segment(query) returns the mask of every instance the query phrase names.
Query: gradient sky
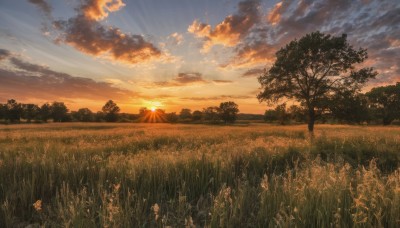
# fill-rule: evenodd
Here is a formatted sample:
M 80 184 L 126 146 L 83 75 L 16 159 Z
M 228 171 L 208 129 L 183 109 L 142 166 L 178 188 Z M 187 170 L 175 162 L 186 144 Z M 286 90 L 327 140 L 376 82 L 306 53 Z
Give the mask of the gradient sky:
M 267 1 L 247 0 L 243 1 L 223 0 L 80 0 L 0 0 L 0 103 L 12 98 L 20 102 L 41 104 L 45 102 L 64 101 L 72 111 L 86 106 L 94 111 L 100 110 L 108 99 L 113 99 L 121 108 L 123 112 L 137 113 L 140 107 L 158 107 L 170 112 L 186 108 L 194 110 L 216 105 L 223 101 L 236 101 L 241 112 L 252 113 L 263 113 L 267 106 L 259 103 L 256 97 L 259 86 L 257 78 L 265 67 L 269 67 L 274 60 L 274 53 L 291 40 L 317 30 L 334 35 L 348 34 L 348 40 L 356 48 L 367 48 L 369 57 L 365 64 L 375 67 L 379 74 L 376 80 L 371 81 L 366 89 L 379 85 L 391 84 L 400 81 L 400 0 L 331 0 Z

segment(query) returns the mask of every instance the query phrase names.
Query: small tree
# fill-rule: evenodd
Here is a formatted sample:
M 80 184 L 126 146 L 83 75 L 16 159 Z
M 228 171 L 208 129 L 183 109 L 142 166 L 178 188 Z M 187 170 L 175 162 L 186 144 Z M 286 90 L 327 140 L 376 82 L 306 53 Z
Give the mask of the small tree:
M 205 120 L 210 122 L 212 123 L 216 123 L 220 121 L 220 117 L 219 112 L 220 114 L 220 108 L 215 106 L 211 106 L 213 107 L 208 107 L 203 109 L 203 115 Z
M 90 122 L 94 120 L 94 115 L 92 111 L 90 109 L 86 108 L 81 108 L 76 112 L 74 116 L 75 116 L 76 120 L 82 122 Z
M 391 124 L 394 119 L 400 119 L 400 81 L 395 85 L 391 85 L 373 88 L 370 92 L 366 93 L 367 96 L 371 105 L 371 108 L 375 110 L 378 118 L 382 119 L 382 123 L 385 125 Z
M 116 103 L 111 100 L 110 100 L 102 107 L 102 111 L 105 113 L 105 120 L 108 122 L 116 122 L 118 119 L 118 113 L 120 112 L 120 108 L 118 107 Z
M 54 122 L 63 122 L 68 120 L 68 109 L 64 103 L 62 102 L 53 102 L 52 106 L 51 107 L 51 115 L 53 119 Z
M 6 108 L 6 119 L 7 119 L 11 122 L 19 122 L 22 115 L 23 110 L 22 105 L 15 100 L 13 99 L 11 99 L 7 101 Z
M 239 112 L 238 105 L 235 103 L 231 101 L 227 102 L 222 102 L 219 107 L 220 115 L 221 119 L 226 123 L 233 123 L 235 122 L 237 117 L 237 113 Z
M 192 120 L 195 121 L 200 121 L 202 119 L 203 113 L 201 111 L 197 110 L 193 112 L 192 115 Z
M 191 110 L 189 109 L 183 108 L 185 109 L 182 109 L 179 115 L 179 118 L 182 120 L 187 120 L 192 118 Z
M 288 110 L 291 120 L 295 121 L 296 122 L 303 122 L 306 120 L 305 111 L 303 107 L 295 105 L 291 105 Z
M 52 114 L 52 106 L 48 103 L 43 104 L 40 108 L 39 113 L 39 115 L 38 113 L 40 119 L 45 122 L 46 122 L 51 118 Z
M 30 123 L 32 119 L 36 119 L 38 117 L 40 109 L 39 106 L 38 106 L 34 104 L 23 104 L 22 106 L 23 112 L 22 117 L 27 120 L 28 123 Z
M 271 123 L 277 120 L 278 118 L 277 119 L 277 114 L 276 110 L 270 109 L 269 109 L 265 111 L 264 116 L 264 121 L 267 122 Z
M 178 116 L 175 112 L 170 113 L 166 114 L 166 118 L 167 122 L 171 123 L 175 123 L 177 122 L 179 117 Z
M 279 122 L 279 124 L 283 125 L 287 122 L 289 118 L 289 114 L 287 112 L 286 107 L 286 103 L 284 103 L 282 104 L 277 106 L 275 109 L 277 117 L 277 119 Z
M 316 116 L 316 109 L 321 101 L 328 96 L 344 90 L 359 91 L 363 85 L 371 78 L 375 77 L 377 73 L 371 68 L 363 68 L 356 71 L 354 65 L 357 63 L 362 63 L 367 57 L 367 53 L 365 49 L 354 50 L 352 46 L 347 43 L 347 37 L 345 34 L 339 37 L 323 34 L 319 32 L 314 32 L 303 37 L 299 40 L 294 40 L 279 50 L 276 54 L 276 60 L 272 67 L 258 78 L 263 90 L 257 96 L 260 102 L 265 101 L 269 103 L 276 103 L 282 98 L 294 99 L 300 102 L 307 109 L 308 117 L 308 129 L 310 133 L 313 133 Z

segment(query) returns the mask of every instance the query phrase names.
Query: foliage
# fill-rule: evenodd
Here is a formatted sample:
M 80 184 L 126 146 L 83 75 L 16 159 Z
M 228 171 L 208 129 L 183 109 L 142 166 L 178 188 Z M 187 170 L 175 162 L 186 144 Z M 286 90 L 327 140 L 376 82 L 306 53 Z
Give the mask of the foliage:
M 172 123 L 174 123 L 178 122 L 179 117 L 178 116 L 176 113 L 177 112 L 174 112 L 166 114 L 166 118 L 167 122 Z
M 212 123 L 218 123 L 220 121 L 220 117 L 219 112 L 220 114 L 220 108 L 216 106 L 209 106 L 211 107 L 204 108 L 203 111 L 204 119 Z
M 53 102 L 51 108 L 51 115 L 53 119 L 54 122 L 66 122 L 68 119 L 68 109 L 64 103 L 62 102 Z
M 370 116 L 367 97 L 365 95 L 358 93 L 353 93 L 349 91 L 345 91 L 343 92 L 337 93 L 333 96 L 328 99 L 329 105 L 329 109 L 333 117 L 340 120 L 344 121 L 348 123 L 355 123 L 359 124 L 370 121 Z
M 366 93 L 367 96 L 372 107 L 377 115 L 378 118 L 382 119 L 383 125 L 388 125 L 395 119 L 400 119 L 400 81 L 396 85 L 392 85 L 377 87 L 373 88 L 370 92 Z
M 235 103 L 231 101 L 227 101 L 229 102 L 222 102 L 219 107 L 219 110 L 221 118 L 225 123 L 233 123 L 235 122 L 237 117 L 237 113 L 239 112 L 238 105 Z
M 52 108 L 50 104 L 48 103 L 46 103 L 41 106 L 38 114 L 40 119 L 45 122 L 46 122 L 51 118 L 52 114 Z
M 179 118 L 182 120 L 187 120 L 192 118 L 192 114 L 190 109 L 187 109 L 185 108 L 181 110 L 179 114 Z
M 7 119 L 11 122 L 19 122 L 21 118 L 23 110 L 22 105 L 15 100 L 13 99 L 9 99 L 11 100 L 8 100 L 5 106 L 6 108 L 6 119 Z
M 74 116 L 75 120 L 82 122 L 90 122 L 94 121 L 94 114 L 90 109 L 86 108 L 82 108 L 77 111 L 73 113 L 73 118 Z
M 23 104 L 22 107 L 22 118 L 26 119 L 29 124 L 33 118 L 34 120 L 37 117 L 40 110 L 40 109 L 37 105 L 33 104 Z
M 203 115 L 203 113 L 201 111 L 197 110 L 195 110 L 192 114 L 192 120 L 195 121 L 200 121 L 202 119 Z
M 116 122 L 118 118 L 118 113 L 120 112 L 120 108 L 118 107 L 116 103 L 111 100 L 109 100 L 102 108 L 102 110 L 105 114 L 105 120 L 108 122 Z
M 262 91 L 258 94 L 257 98 L 261 101 L 266 101 L 270 103 L 275 103 L 282 98 L 294 99 L 301 103 L 307 108 L 308 116 L 308 129 L 311 133 L 314 129 L 315 115 L 315 110 L 318 106 L 320 102 L 328 96 L 344 90 L 357 91 L 371 78 L 375 78 L 376 74 L 372 68 L 363 68 L 356 71 L 354 65 L 358 63 L 362 63 L 367 57 L 367 53 L 365 49 L 354 50 L 352 46 L 347 43 L 347 37 L 345 34 L 339 37 L 324 34 L 317 31 L 306 35 L 300 39 L 292 41 L 276 53 L 276 60 L 272 67 L 263 75 L 259 77 L 259 81 L 262 87 Z M 349 70 L 350 74 L 346 74 Z

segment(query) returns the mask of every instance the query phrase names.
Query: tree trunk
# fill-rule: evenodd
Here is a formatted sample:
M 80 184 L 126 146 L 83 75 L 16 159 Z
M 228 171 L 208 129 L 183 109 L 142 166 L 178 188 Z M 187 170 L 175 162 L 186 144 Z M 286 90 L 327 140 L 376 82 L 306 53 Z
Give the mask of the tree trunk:
M 310 134 L 313 135 L 314 126 L 315 118 L 315 112 L 313 107 L 309 107 L 309 112 L 308 125 L 308 129 Z

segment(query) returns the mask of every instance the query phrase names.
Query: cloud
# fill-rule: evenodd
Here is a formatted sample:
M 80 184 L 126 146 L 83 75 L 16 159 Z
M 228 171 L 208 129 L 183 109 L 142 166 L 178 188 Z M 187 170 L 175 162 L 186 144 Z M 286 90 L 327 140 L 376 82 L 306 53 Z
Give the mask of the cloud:
M 265 69 L 257 68 L 252 68 L 254 69 L 250 69 L 246 71 L 242 74 L 242 77 L 246 78 L 253 77 L 257 77 L 264 73 L 265 71 Z
M 212 80 L 214 83 L 219 84 L 229 84 L 234 82 L 231 80 Z
M 201 73 L 197 72 L 183 72 L 185 73 L 180 73 L 170 81 L 159 81 L 148 83 L 147 82 L 144 86 L 148 88 L 171 87 L 179 87 L 192 85 L 205 84 L 210 83 L 210 82 L 204 79 Z
M 0 61 L 5 59 L 9 57 L 10 55 L 11 57 L 11 55 L 10 51 L 9 51 L 5 49 L 0 49 Z
M 268 15 L 268 20 L 270 23 L 274 25 L 275 24 L 279 22 L 281 18 L 281 12 L 280 12 L 282 8 L 282 2 L 278 2 L 280 3 L 277 3 Z
M 121 1 L 123 0 L 86 0 L 85 2 L 80 9 L 83 14 L 87 19 L 92 20 L 97 20 L 95 21 L 101 20 L 107 17 L 108 17 L 108 12 L 113 12 L 117 11 L 126 5 Z
M 134 64 L 148 61 L 161 57 L 161 51 L 152 44 L 148 42 L 140 35 L 130 35 L 122 33 L 118 28 L 110 27 L 105 27 L 96 21 L 88 20 L 82 14 L 67 21 L 56 21 L 55 25 L 58 30 L 62 32 L 56 40 L 69 44 L 81 52 L 95 56 L 101 56 L 103 55 L 117 61 L 130 64 Z
M 113 87 L 110 83 L 101 82 L 97 82 L 92 79 L 73 76 L 65 73 L 54 71 L 47 67 L 27 62 L 15 56 L 8 56 L 9 63 L 13 66 L 13 69 L 6 69 L 0 68 L 0 98 L 5 99 L 13 98 L 18 99 L 27 99 L 34 98 L 49 101 L 59 99 L 78 99 L 101 100 L 114 99 L 127 101 L 138 95 L 133 92 L 128 90 Z
M 254 98 L 255 100 L 255 96 L 245 95 L 221 95 L 221 96 L 203 97 L 187 97 L 181 98 L 182 100 L 199 101 L 213 101 L 228 100 L 233 99 L 237 100 L 244 99 L 249 99 Z
M 196 20 L 188 27 L 188 31 L 198 37 L 204 38 L 205 42 L 203 47 L 206 51 L 212 46 L 218 44 L 231 47 L 237 45 L 242 38 L 249 34 L 251 28 L 261 20 L 260 11 L 259 13 L 260 2 L 257 0 L 247 0 L 238 3 L 238 12 L 232 15 L 227 16 L 222 22 L 216 25 L 214 29 L 208 24 L 202 23 Z
M 29 0 L 27 1 L 35 5 L 41 10 L 48 16 L 51 14 L 52 9 L 48 2 L 44 0 Z
M 108 17 L 109 12 L 114 12 L 126 5 L 120 0 L 83 0 L 81 4 L 76 9 L 77 15 L 67 20 L 57 20 L 52 22 L 53 26 L 51 31 L 46 31 L 58 44 L 65 43 L 86 54 L 107 59 L 113 60 L 127 64 L 135 64 L 157 60 L 169 60 L 170 56 L 163 54 L 160 49 L 150 42 L 146 41 L 143 36 L 123 33 L 120 29 L 112 26 L 104 26 L 99 22 Z M 44 2 L 48 5 L 45 1 L 33 0 L 31 2 L 38 6 L 43 6 Z M 43 11 L 47 12 L 52 9 L 48 7 L 40 7 Z
M 181 36 L 183 35 L 176 32 L 174 33 L 173 33 L 169 36 L 168 37 L 169 40 L 171 40 L 173 45 L 180 45 L 184 40 L 183 36 Z
M 246 67 L 269 63 L 273 62 L 274 58 L 274 54 L 276 51 L 276 47 L 265 42 L 261 41 L 256 41 L 252 43 L 250 42 L 239 45 L 235 48 L 235 55 L 226 63 L 219 65 L 224 68 L 227 67 Z

